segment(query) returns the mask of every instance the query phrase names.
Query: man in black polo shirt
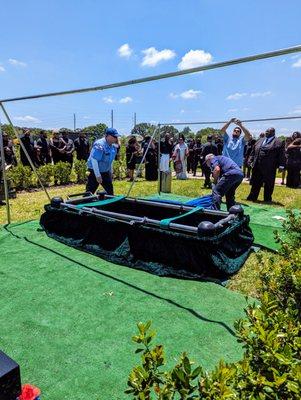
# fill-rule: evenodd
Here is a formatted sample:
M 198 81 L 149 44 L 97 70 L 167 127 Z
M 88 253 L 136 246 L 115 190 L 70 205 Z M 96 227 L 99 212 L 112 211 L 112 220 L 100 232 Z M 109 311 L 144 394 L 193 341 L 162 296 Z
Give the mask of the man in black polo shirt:
M 45 131 L 40 131 L 39 136 L 39 138 L 35 141 L 34 146 L 36 151 L 39 155 L 40 156 L 36 158 L 40 160 L 39 165 L 44 165 L 50 163 L 51 163 L 50 151 L 50 147 L 49 143 L 47 139 L 47 132 Z
M 213 143 L 213 136 L 208 134 L 207 138 L 207 142 L 203 145 L 201 156 L 204 161 L 206 157 L 209 154 L 218 155 L 218 150 L 217 145 Z M 210 189 L 212 185 L 210 180 L 211 170 L 205 162 L 203 165 L 203 169 L 205 176 L 204 188 L 206 188 L 206 187 Z
M 160 171 L 163 172 L 170 172 L 169 164 L 172 153 L 173 148 L 173 144 L 170 138 L 169 134 L 166 134 L 164 139 L 165 140 L 160 142 Z
M 79 136 L 76 140 L 75 138 L 74 144 L 77 157 L 78 160 L 82 160 L 87 161 L 90 153 L 90 149 L 89 142 L 86 137 L 86 135 L 84 132 L 80 132 L 79 135 Z

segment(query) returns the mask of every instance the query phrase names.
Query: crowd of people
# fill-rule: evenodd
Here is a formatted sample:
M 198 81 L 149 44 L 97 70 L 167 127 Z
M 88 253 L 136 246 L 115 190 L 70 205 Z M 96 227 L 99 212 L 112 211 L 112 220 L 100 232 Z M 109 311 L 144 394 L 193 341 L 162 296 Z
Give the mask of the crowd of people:
M 213 188 L 213 195 L 218 209 L 222 198 L 225 194 L 229 208 L 234 202 L 235 190 L 244 178 L 250 181 L 251 189 L 247 200 L 257 201 L 262 186 L 264 190 L 263 196 L 265 202 L 271 202 L 275 183 L 277 169 L 281 170 L 282 185 L 286 176 L 286 185 L 291 188 L 300 188 L 301 152 L 301 132 L 295 132 L 284 141 L 276 137 L 275 128 L 270 128 L 260 134 L 258 141 L 253 137 L 248 129 L 236 118 L 232 118 L 221 128 L 218 134 L 208 135 L 206 143 L 202 143 L 200 139 L 186 139 L 182 133 L 177 139 L 166 133 L 159 143 L 150 136 L 146 136 L 139 141 L 134 134 L 130 137 L 126 146 L 126 163 L 129 181 L 133 181 L 136 166 L 143 160 L 145 167 L 145 179 L 151 181 L 158 180 L 158 171 L 169 174 L 172 163 L 177 179 L 187 179 L 189 172 L 195 177 L 199 166 L 201 169 L 205 188 Z M 104 137 L 95 141 L 91 147 L 85 132 L 80 132 L 75 140 L 70 139 L 68 130 L 54 131 L 49 139 L 45 131 L 41 131 L 38 138 L 33 139 L 29 129 L 25 129 L 21 138 L 20 161 L 23 165 L 32 167 L 27 156 L 28 155 L 36 167 L 51 163 L 55 164 L 60 161 L 67 162 L 72 166 L 75 153 L 77 159 L 86 161 L 89 173 L 88 177 L 87 190 L 94 192 L 100 183 L 108 193 L 113 194 L 112 177 L 112 164 L 116 157 L 120 148 L 119 135 L 115 128 L 107 128 Z M 4 132 L 3 139 L 6 164 L 17 165 L 17 159 L 12 141 Z M 229 132 L 230 124 L 234 124 L 233 132 Z M 160 149 L 160 158 L 157 156 Z
M 27 156 L 28 155 L 34 166 L 37 167 L 51 163 L 55 164 L 61 161 L 69 163 L 73 166 L 73 159 L 75 153 L 78 160 L 83 160 L 87 161 L 90 153 L 90 145 L 85 133 L 80 132 L 78 137 L 73 141 L 69 136 L 68 130 L 54 131 L 49 139 L 46 131 L 40 131 L 38 138 L 33 138 L 30 129 L 25 129 L 20 139 L 22 143 L 20 146 L 20 161 L 22 165 L 31 167 L 31 164 Z M 3 142 L 5 159 L 6 165 L 17 165 L 17 159 L 13 142 L 6 133 L 3 133 Z
M 300 186 L 300 170 L 301 156 L 300 150 L 301 132 L 295 132 L 284 141 L 276 137 L 275 129 L 271 128 L 260 134 L 258 141 L 253 137 L 248 129 L 238 120 L 233 118 L 221 128 L 221 134 L 208 135 L 206 143 L 202 144 L 200 139 L 190 139 L 186 141 L 184 135 L 180 135 L 178 140 L 172 139 L 168 133 L 160 144 L 160 170 L 166 172 L 170 170 L 170 160 L 172 160 L 177 179 L 187 179 L 190 172 L 196 177 L 197 167 L 201 168 L 202 174 L 205 178 L 204 187 L 211 188 L 211 172 L 204 160 L 208 154 L 223 155 L 235 162 L 242 171 L 246 180 L 258 182 L 262 179 L 258 175 L 259 170 L 268 170 L 268 183 L 274 180 L 274 174 L 269 174 L 276 164 L 282 172 L 282 184 L 285 184 L 284 178 L 288 187 L 296 188 Z M 127 162 L 127 167 L 129 171 L 129 179 L 132 180 L 135 167 L 140 161 L 151 139 L 149 135 L 140 144 L 134 136 L 129 139 L 126 150 Z M 158 143 L 152 139 L 145 161 L 145 166 L 149 173 L 146 173 L 146 180 L 157 180 L 157 173 L 152 175 L 151 171 L 157 171 L 158 157 Z M 233 122 L 235 126 L 231 134 L 226 131 Z M 259 158 L 258 149 L 261 149 Z
M 259 140 L 255 139 L 247 128 L 237 118 L 232 118 L 220 129 L 221 133 L 207 136 L 207 142 L 203 145 L 200 139 L 189 139 L 185 141 L 184 135 L 180 135 L 176 142 L 166 133 L 164 140 L 160 142 L 160 164 L 159 168 L 161 172 L 169 172 L 171 159 L 177 179 L 187 179 L 190 171 L 195 177 L 198 166 L 201 167 L 205 188 L 213 188 L 213 197 L 218 209 L 224 194 L 229 208 L 234 202 L 235 191 L 244 178 L 250 181 L 251 189 L 247 199 L 251 201 L 257 201 L 262 186 L 264 190 L 263 195 L 265 203 L 271 203 L 275 184 L 277 168 L 281 173 L 283 185 L 286 175 L 286 186 L 292 188 L 300 188 L 301 152 L 301 132 L 295 132 L 284 141 L 276 137 L 275 128 L 270 128 L 260 134 Z M 127 164 L 130 180 L 133 180 L 135 166 L 148 147 L 148 152 L 145 158 L 146 180 L 157 180 L 158 158 L 159 144 L 152 139 L 149 147 L 150 136 L 146 138 L 140 146 L 135 137 L 131 137 L 127 146 Z M 231 124 L 235 124 L 232 132 L 227 132 Z M 213 177 L 214 185 L 212 186 L 211 177 Z

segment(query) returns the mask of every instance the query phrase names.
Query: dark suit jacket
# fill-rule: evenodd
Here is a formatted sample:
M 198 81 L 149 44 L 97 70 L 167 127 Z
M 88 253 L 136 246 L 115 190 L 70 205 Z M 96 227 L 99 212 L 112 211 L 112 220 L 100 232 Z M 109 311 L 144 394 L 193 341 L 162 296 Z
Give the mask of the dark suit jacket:
M 274 173 L 279 166 L 285 166 L 285 156 L 284 143 L 281 139 L 277 138 L 273 140 L 268 144 L 262 147 L 263 142 L 266 138 L 260 138 L 255 144 L 251 153 L 250 157 L 249 162 L 254 168 L 258 167 L 268 174 L 270 172 Z
M 211 154 L 218 155 L 218 149 L 216 145 L 216 144 L 208 142 L 206 143 L 205 143 L 202 149 L 202 151 L 201 156 L 205 158 L 208 154 Z

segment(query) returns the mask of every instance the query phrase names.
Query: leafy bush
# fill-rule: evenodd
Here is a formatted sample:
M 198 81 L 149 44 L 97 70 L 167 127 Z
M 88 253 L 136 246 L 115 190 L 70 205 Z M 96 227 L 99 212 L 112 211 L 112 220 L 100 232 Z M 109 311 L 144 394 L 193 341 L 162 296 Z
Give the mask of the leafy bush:
M 71 170 L 71 166 L 69 163 L 61 161 L 56 164 L 55 164 L 53 168 L 54 172 L 54 179 L 55 183 L 64 184 L 68 184 L 70 180 Z
M 19 163 L 18 165 L 10 169 L 8 173 L 8 177 L 12 182 L 13 186 L 17 189 L 27 189 L 31 187 L 32 185 L 32 171 L 30 167 L 28 166 L 23 166 L 23 165 Z
M 141 365 L 134 367 L 128 378 L 128 389 L 126 393 L 132 395 L 134 399 L 144 400 L 157 399 L 163 400 L 178 399 L 206 399 L 210 400 L 227 399 L 275 399 L 296 400 L 301 397 L 300 383 L 301 379 L 301 365 L 300 361 L 301 349 L 301 251 L 300 247 L 301 231 L 301 217 L 289 212 L 287 221 L 284 225 L 286 236 L 285 241 L 277 236 L 277 240 L 281 243 L 281 247 L 278 258 L 273 255 L 263 261 L 260 277 L 261 286 L 260 291 L 260 304 L 249 305 L 246 310 L 246 319 L 239 320 L 235 324 L 238 339 L 242 344 L 245 351 L 242 360 L 236 363 L 228 363 L 221 362 L 212 372 L 206 372 L 200 367 L 192 368 L 192 363 L 184 352 L 178 364 L 171 371 L 163 371 L 162 368 L 165 364 L 164 349 L 162 345 L 151 346 L 155 333 L 149 331 L 151 323 L 144 324 L 138 323 L 139 334 L 133 337 L 133 341 L 140 345 L 136 352 L 141 354 Z
M 122 145 L 119 152 L 117 160 L 116 159 L 113 163 L 113 173 L 114 179 L 119 180 L 125 179 L 127 175 L 126 162 L 126 150 L 125 145 Z
M 38 168 L 37 171 L 39 178 L 41 182 L 44 186 L 49 186 L 50 184 L 54 173 L 53 166 L 52 164 L 47 164 Z M 35 175 L 35 181 L 37 186 L 39 186 L 39 181 L 38 183 L 37 179 Z
M 87 166 L 86 161 L 82 160 L 75 160 L 74 165 L 74 169 L 77 177 L 77 181 L 78 183 L 82 183 L 86 182 L 87 177 L 86 172 L 87 174 Z

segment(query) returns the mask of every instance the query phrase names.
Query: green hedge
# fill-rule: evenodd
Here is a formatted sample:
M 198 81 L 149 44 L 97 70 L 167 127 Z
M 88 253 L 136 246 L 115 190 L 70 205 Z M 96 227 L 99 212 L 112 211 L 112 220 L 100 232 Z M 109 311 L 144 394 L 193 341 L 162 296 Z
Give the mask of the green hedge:
M 54 165 L 50 164 L 46 164 L 36 169 L 40 180 L 44 186 L 49 186 L 53 184 L 58 184 L 63 185 L 70 183 L 75 173 L 77 183 L 84 183 L 86 180 L 86 173 L 87 169 L 85 161 L 74 160 L 74 171 L 72 176 L 72 170 L 70 164 L 65 162 L 60 162 Z M 40 185 L 36 175 L 29 166 L 24 166 L 20 163 L 15 167 L 11 168 L 8 173 L 8 176 L 12 183 L 12 186 L 19 190 L 26 190 L 30 188 L 39 187 Z

